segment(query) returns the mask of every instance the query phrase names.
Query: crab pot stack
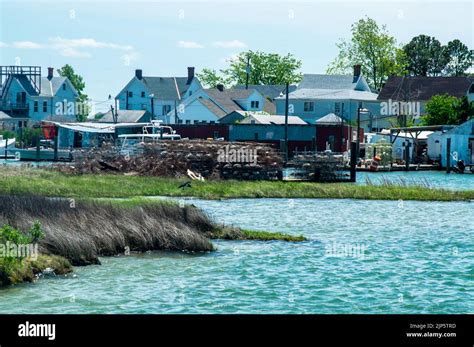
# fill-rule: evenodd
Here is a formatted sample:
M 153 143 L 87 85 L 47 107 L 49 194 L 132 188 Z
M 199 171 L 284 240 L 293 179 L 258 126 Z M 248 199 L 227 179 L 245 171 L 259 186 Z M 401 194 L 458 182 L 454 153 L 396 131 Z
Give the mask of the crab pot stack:
M 180 177 L 185 176 L 188 169 L 208 179 L 231 179 L 260 180 L 276 179 L 281 171 L 283 162 L 279 153 L 268 144 L 254 143 L 191 140 L 187 141 L 161 141 L 157 144 L 144 144 L 132 154 L 127 155 L 123 153 L 116 147 L 109 146 L 98 149 L 83 150 L 74 155 L 74 164 L 67 166 L 56 166 L 57 169 L 64 172 L 80 174 L 106 172 L 113 172 L 131 175 L 149 176 Z

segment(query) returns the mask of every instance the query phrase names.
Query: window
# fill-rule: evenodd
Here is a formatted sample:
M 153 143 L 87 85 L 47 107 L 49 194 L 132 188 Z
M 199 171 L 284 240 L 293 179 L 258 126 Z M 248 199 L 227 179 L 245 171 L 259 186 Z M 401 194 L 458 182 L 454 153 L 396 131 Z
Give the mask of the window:
M 307 112 L 313 112 L 314 110 L 314 102 L 304 102 L 304 111 Z
M 187 124 L 191 124 L 191 121 L 190 120 L 186 120 L 185 123 Z
M 34 112 L 38 112 L 38 101 L 34 101 Z
M 177 123 L 179 124 L 182 124 L 184 122 L 180 119 L 179 118 Z
M 66 83 L 63 83 L 62 88 L 65 92 L 66 89 Z
M 340 102 L 336 102 L 335 104 L 334 113 L 339 116 L 340 114 L 341 116 L 341 104 Z
M 200 122 L 198 120 L 194 120 L 193 122 L 194 124 L 198 124 Z
M 364 103 L 360 102 L 359 101 L 358 108 L 363 108 L 363 104 Z
M 211 121 L 208 123 L 212 124 L 215 124 L 215 121 Z
M 143 90 L 141 93 L 141 97 L 144 98 L 145 97 L 145 93 Z
M 251 101 L 251 108 L 259 108 L 259 101 Z
M 193 95 L 192 94 L 192 90 L 189 91 L 189 96 Z
M 131 91 L 128 92 L 128 96 L 129 98 L 133 97 L 133 92 Z
M 43 112 L 47 112 L 47 108 L 48 104 L 47 106 L 47 101 L 43 101 Z
M 163 105 L 162 108 L 162 114 L 165 115 L 171 111 L 171 105 Z

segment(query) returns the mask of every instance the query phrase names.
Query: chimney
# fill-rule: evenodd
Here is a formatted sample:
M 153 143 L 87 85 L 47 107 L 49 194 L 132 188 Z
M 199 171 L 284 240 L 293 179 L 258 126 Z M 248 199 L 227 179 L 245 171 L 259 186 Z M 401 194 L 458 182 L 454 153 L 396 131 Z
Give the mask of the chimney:
M 135 75 L 137 79 L 141 80 L 142 78 L 142 70 L 140 69 L 136 69 L 135 71 Z
M 54 68 L 52 67 L 48 67 L 48 73 L 47 77 L 49 81 L 50 80 L 53 78 L 54 71 Z
M 194 77 L 195 68 L 193 67 L 189 67 L 187 68 L 188 72 L 188 76 L 187 83 L 185 84 L 190 84 Z
M 353 72 L 354 80 L 357 80 L 361 74 L 361 65 L 359 64 L 353 66 Z
M 224 90 L 224 85 L 222 84 L 217 84 L 216 87 L 220 92 L 223 92 Z

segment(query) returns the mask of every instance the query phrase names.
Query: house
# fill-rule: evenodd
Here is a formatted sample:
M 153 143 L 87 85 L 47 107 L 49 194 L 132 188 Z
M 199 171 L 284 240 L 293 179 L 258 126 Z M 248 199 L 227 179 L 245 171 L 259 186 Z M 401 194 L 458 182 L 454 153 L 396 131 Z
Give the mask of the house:
M 238 89 L 253 89 L 257 91 L 264 96 L 265 100 L 264 99 L 263 111 L 269 114 L 276 114 L 276 106 L 275 99 L 280 96 L 285 95 L 286 91 L 286 85 L 248 85 L 248 87 L 244 85 L 237 85 L 233 88 Z M 296 85 L 289 85 L 289 92 L 296 90 Z
M 102 116 L 97 122 L 104 123 L 149 123 L 151 120 L 151 113 L 146 110 L 118 110 L 116 120 L 113 113 L 109 111 Z
M 331 113 L 343 118 L 347 122 L 355 122 L 357 119 L 358 109 L 365 109 L 369 110 L 361 114 L 361 119 L 370 119 L 378 115 L 380 108 L 377 99 L 377 94 L 373 92 L 362 75 L 360 65 L 355 65 L 353 76 L 344 75 L 304 74 L 302 79 L 295 90 L 289 93 L 288 98 L 289 103 L 288 107 L 288 111 L 290 115 L 298 116 L 310 124 L 315 124 L 317 120 Z M 285 114 L 286 104 L 286 96 L 280 96 L 276 98 L 276 113 L 281 115 Z
M 225 116 L 234 111 L 243 111 L 254 112 L 263 110 L 265 102 L 264 96 L 254 89 L 225 89 L 223 85 L 219 84 L 216 88 L 206 89 L 202 89 L 196 92 L 193 96 L 188 98 L 179 104 L 176 114 L 170 111 L 169 115 L 173 123 L 180 124 L 218 123 Z
M 137 69 L 134 76 L 117 95 L 116 98 L 119 104 L 119 109 L 124 110 L 144 110 L 149 111 L 153 119 L 161 120 L 165 123 L 171 123 L 168 114 L 172 114 L 178 104 L 191 96 L 202 87 L 198 79 L 194 74 L 194 67 L 188 67 L 187 77 L 166 77 L 144 76 L 141 69 Z
M 436 132 L 431 135 L 428 140 L 428 148 L 432 147 L 431 151 L 432 156 L 439 153 L 439 158 L 433 158 L 434 160 L 438 159 L 442 167 L 446 167 L 448 164 L 448 139 L 450 139 L 450 149 L 449 153 L 450 161 L 450 166 L 454 166 L 458 160 L 463 160 L 466 165 L 474 165 L 474 118 L 468 121 L 447 131 Z
M 382 88 L 377 98 L 380 103 L 381 109 L 381 114 L 380 118 L 385 119 L 390 118 L 394 119 L 398 116 L 408 116 L 413 118 L 416 123 L 419 117 L 426 113 L 426 104 L 433 96 L 446 94 L 458 98 L 466 96 L 469 101 L 474 101 L 474 78 L 461 76 L 451 77 L 407 76 L 403 77 L 390 76 Z
M 345 152 L 349 150 L 351 141 L 357 141 L 357 128 L 354 128 L 340 117 L 333 113 L 331 113 L 315 121 L 316 127 L 316 150 L 321 151 L 330 150 L 334 152 Z M 360 139 L 364 139 L 363 133 L 363 129 L 360 129 Z
M 76 120 L 77 107 L 76 98 L 78 97 L 78 93 L 68 78 L 64 77 L 54 76 L 54 68 L 48 67 L 48 73 L 46 77 L 41 77 L 41 67 L 35 66 L 0 66 L 0 110 L 13 118 L 27 118 L 29 122 L 37 123 L 43 120 L 55 120 L 72 121 Z
M 272 115 L 259 112 L 234 111 L 220 119 L 220 123 L 225 123 L 229 122 L 229 124 L 235 123 L 244 124 L 285 124 L 285 116 L 279 115 Z M 288 124 L 296 124 L 303 125 L 308 124 L 300 118 L 295 116 L 288 116 Z

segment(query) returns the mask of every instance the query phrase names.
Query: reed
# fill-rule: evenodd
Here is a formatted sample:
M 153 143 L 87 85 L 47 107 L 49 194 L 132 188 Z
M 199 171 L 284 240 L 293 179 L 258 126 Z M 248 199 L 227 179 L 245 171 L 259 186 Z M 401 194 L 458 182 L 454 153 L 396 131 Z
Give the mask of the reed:
M 0 196 L 0 225 L 7 224 L 24 231 L 29 228 L 33 220 L 38 220 L 46 236 L 39 243 L 39 253 L 58 255 L 67 259 L 74 265 L 99 264 L 99 256 L 110 256 L 129 251 L 168 250 L 191 251 L 210 251 L 214 249 L 212 244 L 206 235 L 214 230 L 215 226 L 208 217 L 195 207 L 190 206 L 180 207 L 171 203 L 153 204 L 144 204 L 140 206 L 129 207 L 111 203 L 102 203 L 80 200 L 76 201 L 67 199 L 35 196 Z

